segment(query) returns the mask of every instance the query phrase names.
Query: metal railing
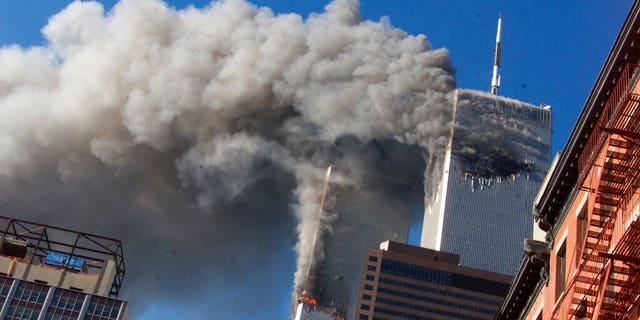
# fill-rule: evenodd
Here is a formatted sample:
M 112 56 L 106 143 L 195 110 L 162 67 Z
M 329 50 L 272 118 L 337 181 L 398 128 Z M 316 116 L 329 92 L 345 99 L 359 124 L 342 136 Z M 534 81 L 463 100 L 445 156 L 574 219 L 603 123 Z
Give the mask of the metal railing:
M 24 262 L 31 264 L 45 264 L 49 252 L 56 252 L 79 258 L 86 259 L 86 270 L 81 271 L 69 270 L 75 272 L 84 272 L 92 274 L 100 274 L 107 260 L 115 261 L 116 274 L 111 285 L 110 293 L 111 297 L 117 297 L 120 290 L 125 273 L 125 269 L 122 244 L 120 240 L 62 228 L 27 221 L 4 216 L 0 216 L 0 232 L 1 236 L 0 243 L 4 243 L 5 239 L 12 241 L 18 240 L 26 244 L 33 254 L 23 258 Z
M 579 171 L 578 186 L 582 186 L 589 172 L 588 168 L 591 166 L 606 140 L 607 134 L 603 129 L 611 127 L 620 117 L 625 102 L 640 78 L 640 65 L 634 64 L 628 64 L 623 70 L 614 87 L 613 91 L 611 92 L 598 121 L 587 141 L 585 146 L 579 159 Z

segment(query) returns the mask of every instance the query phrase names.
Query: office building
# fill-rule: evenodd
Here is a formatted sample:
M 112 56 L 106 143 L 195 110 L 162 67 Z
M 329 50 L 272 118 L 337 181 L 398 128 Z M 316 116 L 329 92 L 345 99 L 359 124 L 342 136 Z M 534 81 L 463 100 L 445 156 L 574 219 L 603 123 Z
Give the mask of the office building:
M 0 243 L 0 319 L 44 319 L 127 320 L 130 318 L 127 302 L 117 299 L 125 272 L 121 242 L 118 240 L 26 221 L 0 216 L 0 231 L 2 235 Z
M 471 90 L 456 90 L 453 111 L 454 117 L 439 179 L 432 184 L 427 192 L 421 242 L 422 247 L 458 254 L 462 265 L 494 272 L 513 275 L 521 258 L 523 239 L 530 238 L 533 222 L 532 206 L 534 197 L 544 178 L 549 162 L 551 127 L 551 109 L 546 106 L 536 106 L 508 98 Z
M 496 319 L 557 319 L 640 319 L 640 274 L 637 269 L 640 264 L 640 97 L 640 51 L 638 44 L 640 25 L 640 1 L 635 1 L 608 56 L 565 147 L 539 194 L 534 205 L 538 226 L 547 233 L 541 240 L 545 248 L 536 251 L 547 250 L 547 259 L 523 259 L 513 284 Z M 543 272 L 530 272 L 536 268 Z
M 458 255 L 412 246 L 391 241 L 380 243 L 380 249 L 370 248 L 366 249 L 365 262 L 361 277 L 361 283 L 358 295 L 358 304 L 354 319 L 362 320 L 383 319 L 412 319 L 416 320 L 437 319 L 492 319 L 508 290 L 511 276 L 460 266 Z

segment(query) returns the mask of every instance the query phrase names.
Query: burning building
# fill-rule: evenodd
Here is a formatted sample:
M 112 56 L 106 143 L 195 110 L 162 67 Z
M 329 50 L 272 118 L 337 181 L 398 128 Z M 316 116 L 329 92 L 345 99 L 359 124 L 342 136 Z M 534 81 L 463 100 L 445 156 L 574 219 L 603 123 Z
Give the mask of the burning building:
M 307 295 L 313 298 L 314 304 L 305 298 L 306 305 L 317 305 L 331 310 L 335 309 L 338 314 L 354 315 L 362 264 L 361 255 L 367 247 L 373 246 L 387 238 L 400 242 L 406 242 L 412 213 L 422 211 L 424 162 L 421 148 L 391 141 L 377 141 L 367 144 L 340 144 L 340 150 L 353 156 L 361 162 L 351 167 L 344 165 L 334 167 L 327 186 L 322 219 L 326 224 L 316 244 L 321 255 L 316 263 L 311 267 L 307 284 L 303 291 L 303 298 Z
M 410 35 L 385 21 L 369 21 L 361 17 L 358 0 L 331 0 L 322 12 L 304 17 L 294 14 L 279 14 L 243 0 L 214 1 L 203 7 L 175 8 L 159 0 L 122 0 L 109 9 L 94 1 L 73 1 L 44 25 L 42 45 L 31 48 L 0 47 L 0 123 L 0 203 L 8 212 L 21 212 L 27 219 L 49 223 L 65 220 L 76 229 L 119 235 L 137 261 L 126 270 L 130 278 L 125 295 L 136 300 L 133 315 L 138 317 L 158 302 L 167 301 L 196 313 L 190 318 L 207 318 L 214 309 L 220 318 L 240 317 L 251 310 L 221 307 L 235 304 L 234 297 L 246 305 L 246 295 L 228 294 L 252 290 L 255 302 L 283 299 L 272 292 L 283 292 L 283 282 L 293 281 L 295 303 L 310 267 L 309 291 L 317 294 L 318 303 L 346 300 L 342 287 L 356 288 L 360 265 L 350 261 L 384 239 L 405 240 L 412 190 L 422 191 L 422 146 L 431 154 L 430 146 L 438 143 L 448 117 L 450 92 L 456 87 L 447 49 L 434 49 L 424 35 Z M 317 245 L 312 245 L 324 170 L 329 165 L 335 166 Z M 282 273 L 269 278 L 254 271 L 256 265 Z M 388 222 L 388 230 L 373 238 L 379 227 Z M 405 147 L 415 161 L 401 158 Z M 282 253 L 283 259 L 273 259 L 274 247 Z M 359 249 L 341 249 L 353 243 Z
M 532 203 L 547 171 L 550 156 L 551 110 L 546 106 L 539 107 L 508 98 L 470 90 L 458 90 L 453 103 L 454 120 L 451 126 L 451 132 L 441 165 L 442 171 L 429 187 L 434 191 L 427 192 L 421 246 L 460 255 L 461 265 L 506 274 L 514 274 L 521 258 L 523 239 L 531 236 L 533 222 Z

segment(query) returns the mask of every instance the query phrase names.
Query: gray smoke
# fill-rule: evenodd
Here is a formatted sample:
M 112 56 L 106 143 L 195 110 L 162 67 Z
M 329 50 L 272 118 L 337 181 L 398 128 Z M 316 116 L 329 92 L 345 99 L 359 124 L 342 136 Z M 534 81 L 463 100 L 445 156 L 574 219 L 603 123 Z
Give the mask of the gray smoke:
M 540 128 L 551 120 L 541 116 L 541 109 L 520 101 L 473 90 L 458 90 L 456 118 L 452 154 L 460 159 L 463 172 L 477 178 L 495 180 L 500 180 L 538 169 L 546 172 L 546 163 L 536 163 L 531 159 L 545 159 L 540 150 L 549 149 L 541 146 L 548 143 L 548 138 L 540 133 L 536 127 L 531 125 L 531 119 L 536 119 L 540 124 Z
M 127 266 L 124 297 L 132 300 L 135 315 L 145 310 L 147 302 L 194 302 L 189 292 L 207 294 L 217 288 L 254 288 L 254 297 L 227 297 L 223 304 L 231 306 L 251 301 L 255 309 L 273 293 L 268 274 L 277 268 L 272 255 L 295 242 L 297 262 L 293 291 L 299 292 L 305 277 L 322 184 L 326 167 L 331 164 L 348 165 L 360 163 L 334 147 L 339 139 L 351 139 L 362 145 L 377 139 L 422 145 L 429 155 L 445 142 L 449 126 L 450 92 L 455 86 L 447 50 L 433 50 L 424 35 L 412 36 L 390 25 L 387 19 L 376 22 L 360 19 L 358 0 L 335 0 L 327 5 L 324 12 L 304 18 L 294 14 L 275 15 L 269 8 L 258 8 L 242 0 L 215 1 L 205 8 L 174 9 L 159 0 L 122 0 L 108 13 L 96 2 L 74 2 L 52 18 L 43 30 L 47 45 L 29 48 L 8 45 L 0 49 L 0 198 L 6 214 L 123 239 Z M 317 245 L 313 263 L 320 262 L 322 245 Z M 323 230 L 330 229 L 331 218 L 325 218 Z

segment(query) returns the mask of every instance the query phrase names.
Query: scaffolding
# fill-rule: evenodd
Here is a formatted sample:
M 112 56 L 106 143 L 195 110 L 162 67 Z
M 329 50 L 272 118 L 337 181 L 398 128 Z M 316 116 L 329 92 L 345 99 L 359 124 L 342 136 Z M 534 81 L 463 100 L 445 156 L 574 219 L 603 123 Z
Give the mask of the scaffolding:
M 567 261 L 569 280 L 553 311 L 553 319 L 624 319 L 632 307 L 636 305 L 640 296 L 640 277 L 637 272 L 640 262 L 640 223 L 638 218 L 640 211 L 640 98 L 638 87 L 638 80 L 640 73 L 640 65 L 628 64 L 623 71 L 608 99 L 598 121 L 587 142 L 579 159 L 579 167 L 578 186 L 588 193 L 588 210 L 584 220 L 586 224 L 575 250 L 573 259 Z
M 107 261 L 111 260 L 115 262 L 116 273 L 109 293 L 111 297 L 117 298 L 120 290 L 125 273 L 125 269 L 122 244 L 120 240 L 110 238 L 22 220 L 4 216 L 0 216 L 0 231 L 1 235 L 0 244 L 0 254 L 31 264 L 39 264 L 54 268 L 63 268 L 70 272 L 77 272 L 100 275 Z M 56 257 L 61 255 L 68 257 L 60 264 L 51 262 L 52 252 Z M 74 260 L 82 260 L 82 268 L 78 268 L 78 264 L 73 264 Z

